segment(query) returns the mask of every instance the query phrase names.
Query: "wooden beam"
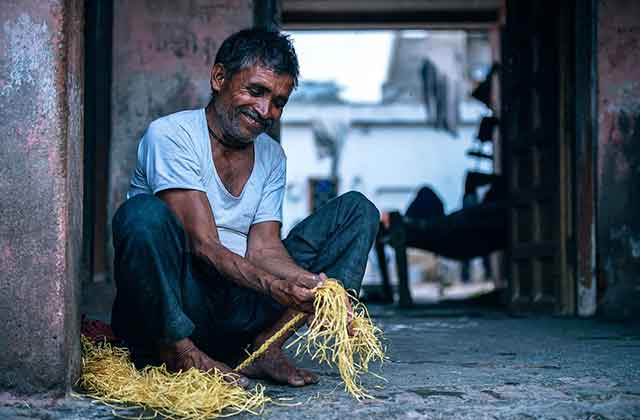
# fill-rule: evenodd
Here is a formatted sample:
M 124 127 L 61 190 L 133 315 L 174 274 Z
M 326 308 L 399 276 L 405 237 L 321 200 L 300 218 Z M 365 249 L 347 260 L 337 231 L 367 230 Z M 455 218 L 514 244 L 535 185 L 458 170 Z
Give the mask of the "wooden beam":
M 484 27 L 494 25 L 498 21 L 499 13 L 498 9 L 486 10 L 415 10 L 384 12 L 374 10 L 358 11 L 348 11 L 340 12 L 331 9 L 320 11 L 292 10 L 282 9 L 282 24 L 288 28 L 295 29 L 299 28 L 314 29 L 321 29 L 341 26 L 369 28 L 378 27 L 421 27 L 425 26 L 454 27 Z

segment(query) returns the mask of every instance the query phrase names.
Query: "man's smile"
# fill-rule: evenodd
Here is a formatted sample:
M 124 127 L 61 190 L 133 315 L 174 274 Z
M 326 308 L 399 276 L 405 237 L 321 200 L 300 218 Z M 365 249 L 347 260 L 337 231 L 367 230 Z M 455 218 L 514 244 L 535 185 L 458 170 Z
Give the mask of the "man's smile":
M 266 123 L 260 119 L 257 118 L 252 115 L 248 112 L 244 111 L 240 113 L 248 123 L 253 127 L 259 129 L 265 129 Z
M 241 109 L 240 113 L 252 128 L 257 129 L 261 131 L 265 131 L 269 130 L 272 125 L 274 121 L 271 119 L 265 119 L 261 117 L 254 111 L 250 109 Z

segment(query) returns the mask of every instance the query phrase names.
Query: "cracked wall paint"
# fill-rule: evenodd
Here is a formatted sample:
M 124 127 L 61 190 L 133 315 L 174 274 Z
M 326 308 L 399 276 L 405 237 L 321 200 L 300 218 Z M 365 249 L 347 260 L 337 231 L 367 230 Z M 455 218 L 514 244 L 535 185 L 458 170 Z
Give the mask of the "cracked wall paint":
M 21 86 L 25 83 L 34 85 L 39 78 L 33 76 L 39 73 L 41 64 L 53 64 L 51 50 L 45 47 L 49 37 L 48 28 L 46 22 L 38 23 L 34 22 L 29 15 L 23 13 L 14 21 L 5 22 L 3 26 L 4 34 L 9 43 L 7 50 L 8 66 L 8 77 L 4 79 L 4 85 L 0 92 L 3 96 L 8 94 L 14 89 Z M 49 89 L 53 86 L 52 77 L 46 78 Z
M 6 49 L 7 59 L 4 70 L 8 72 L 7 76 L 3 79 L 3 85 L 0 91 L 0 97 L 8 98 L 16 93 L 22 87 L 27 87 L 38 100 L 35 104 L 35 115 L 42 117 L 53 114 L 55 104 L 55 90 L 54 83 L 55 75 L 54 52 L 49 46 L 53 40 L 46 22 L 36 22 L 28 15 L 22 13 L 16 20 L 5 22 L 3 26 L 4 38 L 9 42 Z M 24 134 L 26 147 L 29 151 L 39 140 L 39 135 L 44 129 L 41 119 L 36 119 L 33 126 L 27 128 Z

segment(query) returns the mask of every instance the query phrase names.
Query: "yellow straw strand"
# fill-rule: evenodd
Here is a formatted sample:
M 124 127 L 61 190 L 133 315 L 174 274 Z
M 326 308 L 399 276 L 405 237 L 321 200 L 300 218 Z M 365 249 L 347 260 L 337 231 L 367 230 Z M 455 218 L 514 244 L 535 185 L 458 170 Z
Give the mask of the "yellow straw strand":
M 282 337 L 288 331 L 294 327 L 296 323 L 297 323 L 305 317 L 304 313 L 297 314 L 290 320 L 279 330 L 272 336 L 264 342 L 261 346 L 239 365 L 233 370 L 238 372 L 247 367 L 257 359 L 263 355 L 273 343 Z
M 362 386 L 360 378 L 362 374 L 368 372 L 370 363 L 376 361 L 383 362 L 385 357 L 384 350 L 380 342 L 382 335 L 381 330 L 374 326 L 364 305 L 353 296 L 349 295 L 339 282 L 334 279 L 328 279 L 317 289 L 314 304 L 315 314 L 312 322 L 307 331 L 291 343 L 288 347 L 297 345 L 296 355 L 307 353 L 313 360 L 330 365 L 337 365 L 346 390 L 357 399 L 368 398 L 373 398 Z M 351 325 L 354 334 L 350 337 L 348 332 L 349 316 L 346 301 L 351 301 L 353 311 Z
M 78 383 L 85 391 L 85 395 L 95 399 L 118 410 L 133 406 L 150 410 L 167 418 L 179 418 L 191 420 L 229 416 L 244 411 L 259 415 L 270 398 L 264 395 L 264 387 L 259 384 L 250 392 L 238 386 L 230 384 L 225 380 L 228 376 L 215 369 L 206 373 L 192 368 L 185 372 L 173 373 L 167 371 L 164 365 L 157 367 L 148 366 L 139 372 L 130 360 L 129 352 L 125 349 L 112 346 L 107 343 L 94 343 L 83 336 L 82 341 L 83 352 L 82 363 L 83 373 Z

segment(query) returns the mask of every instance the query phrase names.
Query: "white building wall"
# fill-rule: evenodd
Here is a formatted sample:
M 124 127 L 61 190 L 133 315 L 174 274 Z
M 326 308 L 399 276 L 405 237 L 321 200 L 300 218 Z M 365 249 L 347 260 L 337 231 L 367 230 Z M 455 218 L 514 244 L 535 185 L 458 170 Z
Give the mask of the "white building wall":
M 413 125 L 388 125 L 366 128 L 352 128 L 345 143 L 339 167 L 340 193 L 352 190 L 362 191 L 382 211 L 397 209 L 404 211 L 418 188 L 426 184 L 430 184 L 443 200 L 446 213 L 461 207 L 465 171 L 470 168 L 491 170 L 488 162 L 479 167 L 475 160 L 466 156 L 465 152 L 471 145 L 477 131 L 475 126 L 462 126 L 456 139 L 446 132 Z M 288 187 L 284 205 L 284 233 L 309 214 L 307 185 L 309 177 L 327 177 L 330 169 L 330 159 L 318 159 L 310 125 L 288 125 L 284 122 L 282 129 L 282 144 L 288 158 L 287 165 Z

